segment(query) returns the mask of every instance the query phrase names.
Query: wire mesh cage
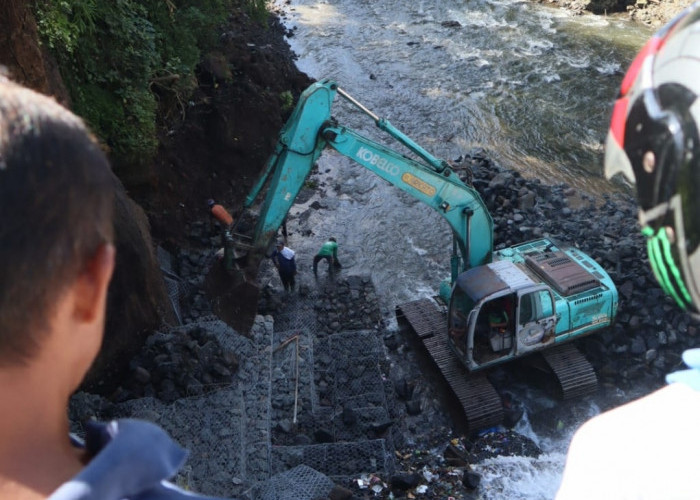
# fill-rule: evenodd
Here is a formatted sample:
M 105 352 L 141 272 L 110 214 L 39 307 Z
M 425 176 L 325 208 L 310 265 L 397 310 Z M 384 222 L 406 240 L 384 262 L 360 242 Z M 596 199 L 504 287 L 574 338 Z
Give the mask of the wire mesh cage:
M 288 499 L 305 500 L 314 500 L 322 498 L 327 498 L 334 485 L 328 477 L 305 465 L 299 465 L 271 477 L 268 481 L 253 486 L 249 491 L 249 496 L 256 500 L 284 500 Z
M 215 316 L 202 316 L 182 326 L 166 326 L 148 341 L 161 346 L 170 357 L 158 358 L 169 364 L 177 353 L 176 346 L 185 350 L 191 341 L 198 362 L 208 362 L 207 353 L 235 352 L 239 365 L 224 383 L 217 383 L 196 394 L 189 393 L 172 402 L 151 398 L 134 399 L 119 404 L 118 415 L 147 419 L 159 424 L 190 452 L 187 465 L 174 480 L 183 487 L 211 495 L 224 496 L 247 496 L 252 499 L 296 498 L 301 500 L 323 497 L 335 481 L 357 477 L 365 473 L 390 474 L 394 468 L 394 452 L 389 428 L 391 420 L 386 393 L 387 384 L 382 365 L 386 358 L 380 329 L 375 325 L 378 314 L 358 313 L 354 303 L 368 307 L 363 294 L 374 293 L 371 280 L 363 278 L 338 282 L 337 286 L 289 296 L 274 318 L 258 316 L 250 334 L 241 335 Z M 177 302 L 180 289 L 175 281 L 172 285 L 173 300 Z

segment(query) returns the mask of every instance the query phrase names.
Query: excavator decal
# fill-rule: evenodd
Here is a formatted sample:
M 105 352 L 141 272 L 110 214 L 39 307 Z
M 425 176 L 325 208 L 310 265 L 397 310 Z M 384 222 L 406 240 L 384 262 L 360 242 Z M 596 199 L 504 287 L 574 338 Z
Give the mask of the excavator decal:
M 404 173 L 402 176 L 402 180 L 407 184 L 420 191 L 424 194 L 430 197 L 434 197 L 437 191 L 435 187 L 409 173 Z

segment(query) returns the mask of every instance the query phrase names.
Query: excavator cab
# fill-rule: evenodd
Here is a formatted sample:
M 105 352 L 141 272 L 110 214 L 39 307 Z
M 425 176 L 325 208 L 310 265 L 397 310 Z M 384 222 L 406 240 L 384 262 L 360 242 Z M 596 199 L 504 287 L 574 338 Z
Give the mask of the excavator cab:
M 453 287 L 448 310 L 448 335 L 449 343 L 463 364 L 472 372 L 542 348 L 554 342 L 557 319 L 553 294 L 548 286 L 536 283 L 525 275 L 512 262 L 502 261 L 471 269 L 461 274 Z

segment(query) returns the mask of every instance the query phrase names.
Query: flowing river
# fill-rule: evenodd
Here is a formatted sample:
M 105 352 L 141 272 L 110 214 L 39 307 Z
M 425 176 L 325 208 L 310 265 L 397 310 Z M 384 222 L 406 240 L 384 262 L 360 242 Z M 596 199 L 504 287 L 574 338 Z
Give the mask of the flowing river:
M 314 79 L 331 78 L 374 113 L 386 119 L 436 156 L 452 160 L 474 147 L 483 147 L 497 163 L 548 183 L 564 182 L 589 193 L 611 192 L 617 188 L 602 177 L 602 147 L 613 101 L 625 70 L 652 31 L 619 18 L 572 14 L 568 11 L 516 0 L 412 0 L 291 0 L 280 7 L 286 14 L 285 25 L 295 31 L 289 42 L 298 57 L 297 66 Z M 439 215 L 338 154 L 326 151 L 319 161 L 319 187 L 335 193 L 295 206 L 290 214 L 290 244 L 297 252 L 303 279 L 310 274 L 311 259 L 326 236 L 337 236 L 340 246 L 339 257 L 348 273 L 370 273 L 389 317 L 398 302 L 435 294 L 440 281 L 448 277 L 452 233 Z M 567 409 L 570 416 L 553 435 L 538 435 L 525 419 L 518 430 L 531 436 L 545 452 L 541 458 L 500 457 L 476 468 L 482 475 L 480 499 L 550 499 L 557 490 L 569 441 L 578 424 L 598 411 L 594 400 L 584 400 Z M 401 146 L 375 128 L 373 121 L 338 98 L 332 114 L 344 125 L 401 151 Z M 539 395 L 530 395 L 528 404 L 555 405 Z M 311 202 L 318 201 L 330 210 L 307 211 Z M 312 235 L 298 236 L 302 224 L 313 229 Z M 303 222 L 294 218 L 305 213 Z

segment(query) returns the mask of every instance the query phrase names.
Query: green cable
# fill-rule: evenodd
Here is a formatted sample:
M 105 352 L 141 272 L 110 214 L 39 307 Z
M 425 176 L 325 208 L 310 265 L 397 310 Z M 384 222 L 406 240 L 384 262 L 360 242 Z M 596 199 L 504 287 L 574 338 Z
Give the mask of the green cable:
M 659 233 L 661 244 L 663 247 L 664 256 L 670 270 L 686 304 L 691 304 L 692 299 L 683 281 L 682 275 L 676 265 L 672 254 L 670 241 L 668 239 L 666 232 L 660 229 Z
M 681 274 L 675 264 L 671 250 L 671 246 L 664 228 L 660 228 L 655 235 L 652 227 L 646 226 L 642 229 L 642 234 L 648 238 L 647 243 L 647 249 L 653 273 L 664 291 L 671 296 L 684 311 L 691 302 L 691 298 L 683 282 Z M 680 290 L 682 297 L 677 294 L 676 287 Z M 669 278 L 669 270 L 673 280 Z
M 663 286 L 662 280 L 656 262 L 652 244 L 653 230 L 650 226 L 644 226 L 641 231 L 643 235 L 647 238 L 647 252 L 650 262 L 651 267 L 654 275 L 657 282 Z
M 662 278 L 660 282 L 662 287 L 681 307 L 685 307 L 681 299 L 678 295 L 669 279 L 667 269 L 664 262 L 659 240 L 657 234 L 650 240 L 652 245 L 652 250 L 656 264 Z
M 653 239 L 649 238 L 647 241 L 647 251 L 652 270 L 656 280 L 662 287 L 666 291 L 655 257 L 653 246 Z

